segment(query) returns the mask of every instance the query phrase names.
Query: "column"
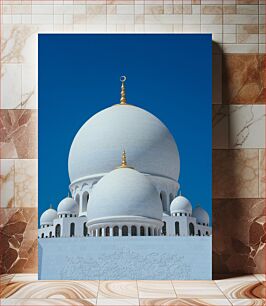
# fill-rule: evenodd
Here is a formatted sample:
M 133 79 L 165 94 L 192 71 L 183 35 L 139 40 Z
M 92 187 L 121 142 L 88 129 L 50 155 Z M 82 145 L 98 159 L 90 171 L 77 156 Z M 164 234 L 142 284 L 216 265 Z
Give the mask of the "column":
M 137 236 L 140 236 L 140 226 L 138 225 L 136 225 L 137 231 Z
M 113 236 L 113 227 L 110 227 L 110 236 Z
M 119 226 L 119 236 L 122 236 L 122 226 Z

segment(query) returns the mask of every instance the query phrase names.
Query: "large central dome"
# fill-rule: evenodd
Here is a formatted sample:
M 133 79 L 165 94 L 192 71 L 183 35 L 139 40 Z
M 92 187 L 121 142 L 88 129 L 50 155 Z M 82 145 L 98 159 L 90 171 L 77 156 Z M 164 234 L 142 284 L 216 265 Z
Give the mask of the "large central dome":
M 113 170 L 120 162 L 119 158 L 121 151 L 125 148 L 128 154 L 128 163 L 140 172 L 167 177 L 178 181 L 179 173 L 179 153 L 175 141 L 167 128 L 160 120 L 150 113 L 140 108 L 128 104 L 124 105 L 118 104 L 103 110 L 91 117 L 79 130 L 72 143 L 69 155 L 69 174 L 71 182 L 92 175 L 107 173 Z
M 177 181 L 179 176 L 179 153 L 174 139 L 165 125 L 160 120 L 150 113 L 138 107 L 127 104 L 122 105 L 118 104 L 103 110 L 99 112 L 89 119 L 79 130 L 74 139 L 70 150 L 68 164 L 71 183 L 82 178 L 93 175 L 107 173 L 113 170 L 119 164 L 121 151 L 126 150 L 128 154 L 128 163 L 140 172 L 166 177 Z

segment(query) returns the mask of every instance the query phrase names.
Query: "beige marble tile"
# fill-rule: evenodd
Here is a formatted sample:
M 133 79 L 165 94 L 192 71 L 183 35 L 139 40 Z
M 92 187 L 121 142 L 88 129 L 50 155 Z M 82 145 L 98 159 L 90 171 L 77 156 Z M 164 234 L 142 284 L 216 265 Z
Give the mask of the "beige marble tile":
M 236 305 L 240 305 L 251 306 L 256 305 L 261 306 L 265 306 L 266 302 L 266 300 L 262 299 L 231 299 L 229 300 L 233 306 Z
M 12 280 L 12 282 L 29 282 L 38 280 L 38 274 L 36 273 L 17 273 L 19 274 L 15 274 Z
M 15 163 L 15 207 L 37 207 L 37 159 L 23 159 L 21 160 L 16 160 Z
M 265 198 L 265 191 L 266 179 L 265 175 L 266 169 L 265 160 L 265 156 L 266 152 L 265 149 L 260 149 L 259 152 L 259 197 L 264 198 Z
M 214 282 L 210 281 L 172 281 L 176 294 L 178 298 L 194 298 L 198 299 L 203 298 L 223 299 L 225 297 L 224 296 L 221 291 L 216 285 Z
M 136 299 L 104 299 L 98 298 L 97 301 L 97 305 L 109 305 L 120 306 L 118 305 L 124 306 L 128 306 L 132 305 L 137 306 L 139 305 L 139 301 L 136 297 Z
M 207 299 L 209 298 L 201 299 L 169 299 L 171 298 L 167 299 L 159 298 L 161 299 L 140 299 L 140 305 L 143 306 L 160 306 L 164 305 L 171 306 L 183 306 L 188 305 L 195 306 L 199 305 L 204 306 L 212 305 L 213 306 L 219 305 L 224 306 L 231 305 L 229 301 L 226 299 Z
M 98 290 L 99 281 L 36 281 L 32 282 L 12 282 L 7 285 L 2 292 L 2 298 L 23 299 L 87 299 L 96 298 Z
M 15 274 L 1 274 L 0 277 L 0 295 L 1 293 L 8 283 L 13 279 L 14 275 Z M 0 304 L 1 306 L 1 302 Z
M 229 140 L 230 148 L 265 148 L 265 105 L 229 105 Z
M 22 92 L 21 87 L 22 87 L 21 72 L 21 68 L 22 70 L 21 64 L 2 64 L 1 69 L 1 108 L 6 108 L 4 109 L 13 108 L 17 108 L 21 103 L 21 96 Z
M 258 16 L 256 15 L 243 15 L 233 14 L 223 15 L 223 23 L 226 24 L 258 24 Z
M 255 54 L 259 52 L 258 44 L 223 44 L 223 51 L 224 53 L 233 54 Z
M 262 283 L 257 280 L 255 282 L 253 281 L 245 281 L 239 282 L 227 280 L 227 281 L 220 282 L 222 281 L 216 281 L 217 285 L 228 299 L 259 299 L 266 298 L 266 288 Z
M 83 305 L 85 306 L 96 305 L 96 299 L 74 299 L 52 299 L 48 298 L 50 299 L 2 299 L 1 301 L 1 305 L 7 305 L 11 306 L 15 305 L 40 306 L 60 305 L 65 306 L 65 305 L 74 306 L 72 305 L 79 306 Z
M 120 280 L 122 281 L 100 281 L 98 296 L 99 299 L 119 299 L 126 298 L 124 299 L 138 298 L 137 283 L 136 281 L 124 281 Z
M 259 36 L 256 32 L 256 34 L 244 33 L 238 33 L 237 36 L 237 43 L 240 44 L 258 44 L 259 42 Z
M 145 15 L 162 14 L 164 13 L 164 6 L 162 5 L 152 5 L 149 4 L 145 5 L 144 9 L 144 13 Z
M 171 282 L 172 281 L 143 281 L 139 280 L 141 281 L 137 281 L 139 296 L 139 298 L 175 298 L 176 296 L 173 286 Z
M 36 86 L 37 88 L 37 75 L 36 77 L 37 72 L 36 65 L 30 64 L 22 64 L 22 78 L 21 83 L 22 81 L 21 98 L 21 105 L 28 109 L 36 109 L 37 107 Z
M 255 277 L 261 282 L 265 282 L 266 280 L 266 274 L 254 274 Z
M 201 12 L 202 14 L 215 15 L 221 15 L 223 12 L 222 5 L 201 5 Z
M 244 34 L 255 34 L 259 33 L 259 29 L 258 25 L 254 24 L 250 25 L 246 24 L 248 25 L 237 25 L 237 33 Z
M 15 190 L 14 186 L 15 178 L 15 165 L 14 160 L 7 159 L 3 159 L 1 160 L 0 161 L 0 187 L 1 191 L 0 206 L 1 207 L 7 208 L 14 207 L 15 201 Z
M 7 25 L 2 29 L 1 52 L 2 50 L 1 57 L 2 62 L 7 63 L 28 63 L 36 65 L 37 61 L 37 54 L 36 50 L 37 44 L 37 33 L 40 32 L 41 28 L 37 26 L 29 25 Z
M 237 5 L 237 14 L 239 14 L 258 15 L 259 9 L 258 5 L 253 5 L 250 4 L 246 5 Z

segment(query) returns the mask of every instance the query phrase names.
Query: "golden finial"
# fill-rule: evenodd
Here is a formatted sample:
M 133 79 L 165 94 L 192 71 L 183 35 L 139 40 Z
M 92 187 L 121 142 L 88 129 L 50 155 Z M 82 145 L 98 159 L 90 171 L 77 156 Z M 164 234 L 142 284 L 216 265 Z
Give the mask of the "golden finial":
M 123 150 L 121 164 L 120 168 L 127 168 L 126 154 L 125 150 Z
M 126 152 L 127 151 L 123 150 L 121 161 L 121 166 L 120 164 L 119 168 L 128 168 L 133 169 L 133 167 L 129 167 L 127 164 L 126 156 Z
M 125 88 L 125 84 L 124 84 L 126 80 L 126 76 L 121 76 L 120 79 L 121 83 L 122 81 L 121 90 L 121 94 L 120 103 L 121 105 L 125 105 L 126 103 L 126 97 Z

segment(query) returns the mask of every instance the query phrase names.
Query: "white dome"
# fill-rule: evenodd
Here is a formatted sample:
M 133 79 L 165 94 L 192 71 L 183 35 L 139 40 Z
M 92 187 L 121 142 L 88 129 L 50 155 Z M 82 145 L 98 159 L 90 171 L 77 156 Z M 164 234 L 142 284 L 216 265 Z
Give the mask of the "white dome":
M 192 206 L 189 200 L 186 198 L 180 195 L 179 195 L 171 202 L 170 209 L 171 214 L 174 213 L 187 213 L 191 214 L 192 212 Z
M 60 202 L 57 209 L 57 213 L 60 214 L 78 214 L 79 209 L 78 206 L 77 202 L 70 197 L 66 197 Z
M 51 208 L 48 209 L 41 215 L 40 220 L 40 225 L 53 225 L 53 220 L 57 218 L 57 214 L 56 210 L 55 210 Z
M 179 153 L 174 139 L 165 125 L 160 120 L 150 113 L 138 107 L 126 104 L 122 105 L 118 104 L 103 110 L 99 112 L 89 119 L 80 129 L 76 135 L 71 146 L 68 162 L 69 175 L 71 182 L 91 175 L 107 173 L 113 170 L 116 166 L 120 164 L 120 155 L 124 148 L 128 152 L 128 163 L 140 172 L 155 175 L 167 177 L 177 181 L 179 176 Z
M 101 218 L 120 217 L 136 217 L 136 216 L 162 220 L 162 206 L 159 194 L 154 186 L 147 176 L 135 170 L 128 168 L 118 168 L 105 175 L 95 186 L 92 191 L 87 211 L 87 219 L 89 221 Z
M 198 223 L 203 224 L 203 222 L 206 226 L 208 224 L 209 226 L 209 216 L 207 212 L 202 208 L 199 206 L 197 206 L 194 210 L 193 208 L 193 212 L 192 216 L 196 218 L 197 222 Z

